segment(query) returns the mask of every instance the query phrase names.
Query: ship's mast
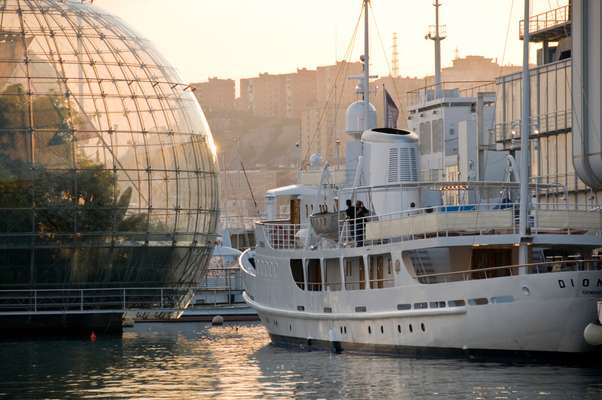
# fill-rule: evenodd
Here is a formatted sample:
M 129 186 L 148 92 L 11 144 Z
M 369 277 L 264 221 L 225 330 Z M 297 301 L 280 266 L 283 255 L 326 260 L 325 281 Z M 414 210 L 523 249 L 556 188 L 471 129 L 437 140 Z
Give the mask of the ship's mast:
M 441 82 L 441 41 L 446 38 L 444 26 L 441 26 L 439 22 L 439 9 L 441 5 L 439 0 L 435 0 L 434 6 L 436 11 L 436 22 L 435 26 L 431 26 L 428 34 L 426 38 L 433 40 L 435 45 L 435 89 L 436 97 L 440 98 L 442 93 Z
M 529 146 L 530 128 L 530 82 L 529 59 L 529 0 L 525 0 L 524 5 L 524 28 L 523 51 L 522 88 L 521 146 L 520 169 L 520 203 L 519 228 L 521 240 L 519 250 L 519 264 L 524 265 L 528 263 L 528 246 L 525 240 L 527 235 L 529 203 L 529 166 L 530 162 L 529 155 L 530 150 Z
M 369 114 L 370 110 L 369 91 L 369 82 L 370 76 L 369 69 L 369 65 L 370 60 L 369 55 L 369 10 L 370 0 L 364 0 L 364 44 L 363 67 L 364 78 L 363 81 L 363 90 L 364 112 L 364 129 L 366 130 L 370 129 Z

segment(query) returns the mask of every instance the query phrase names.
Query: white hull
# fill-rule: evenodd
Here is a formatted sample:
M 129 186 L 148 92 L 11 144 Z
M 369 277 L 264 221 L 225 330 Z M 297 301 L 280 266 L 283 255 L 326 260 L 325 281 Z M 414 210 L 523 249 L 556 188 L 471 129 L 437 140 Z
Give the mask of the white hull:
M 289 258 L 265 258 L 269 267 L 262 273 L 262 256 L 257 256 L 255 262 L 259 262 L 258 273 L 254 273 L 241 257 L 246 289 L 245 298 L 257 311 L 268 332 L 275 338 L 290 338 L 292 342 L 309 343 L 317 341 L 350 347 L 411 348 L 579 353 L 599 350 L 585 342 L 583 332 L 588 324 L 597 320 L 596 300 L 602 299 L 602 271 L 575 271 L 502 277 L 498 278 L 433 284 L 414 283 L 382 289 L 312 292 L 300 290 L 290 278 Z M 413 304 L 421 302 L 445 304 L 444 308 L 397 310 L 397 304 Z M 488 304 L 470 305 L 469 299 L 488 299 Z M 450 307 L 448 301 L 465 300 L 465 305 Z M 357 312 L 356 307 L 364 307 L 366 311 Z M 493 303 L 495 299 L 502 299 L 501 303 Z M 503 299 L 513 299 L 508 304 Z

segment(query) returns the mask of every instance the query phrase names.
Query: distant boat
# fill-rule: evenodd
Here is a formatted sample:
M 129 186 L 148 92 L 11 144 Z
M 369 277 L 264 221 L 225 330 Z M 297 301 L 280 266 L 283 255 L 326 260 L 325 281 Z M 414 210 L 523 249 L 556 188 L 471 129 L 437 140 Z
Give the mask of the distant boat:
M 196 289 L 190 306 L 180 317 L 179 321 L 211 321 L 214 316 L 221 315 L 226 321 L 257 320 L 257 312 L 245 302 L 242 296 L 242 284 L 241 271 L 238 267 L 238 257 L 242 254 L 241 250 L 232 247 L 230 229 L 225 229 L 218 244 L 214 247 L 207 274 L 200 286 Z

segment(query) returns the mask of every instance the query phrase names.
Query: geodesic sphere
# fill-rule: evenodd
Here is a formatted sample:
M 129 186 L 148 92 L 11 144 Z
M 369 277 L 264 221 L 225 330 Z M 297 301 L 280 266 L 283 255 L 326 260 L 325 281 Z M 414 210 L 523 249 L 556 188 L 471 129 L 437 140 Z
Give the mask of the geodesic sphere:
M 34 0 L 2 0 L 0 4 L 0 287 L 98 287 L 159 286 L 196 282 L 202 276 L 215 234 L 218 214 L 218 198 L 215 147 L 205 117 L 189 87 L 150 43 L 124 24 L 122 20 L 82 1 Z

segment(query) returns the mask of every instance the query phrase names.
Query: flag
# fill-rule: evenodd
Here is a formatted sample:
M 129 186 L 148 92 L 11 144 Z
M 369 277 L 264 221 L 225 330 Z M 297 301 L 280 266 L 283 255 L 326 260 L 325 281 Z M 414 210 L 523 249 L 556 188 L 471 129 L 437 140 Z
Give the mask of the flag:
M 397 129 L 397 122 L 399 115 L 399 109 L 396 104 L 394 100 L 386 89 L 383 86 L 384 96 L 384 106 L 385 128 L 392 128 Z

